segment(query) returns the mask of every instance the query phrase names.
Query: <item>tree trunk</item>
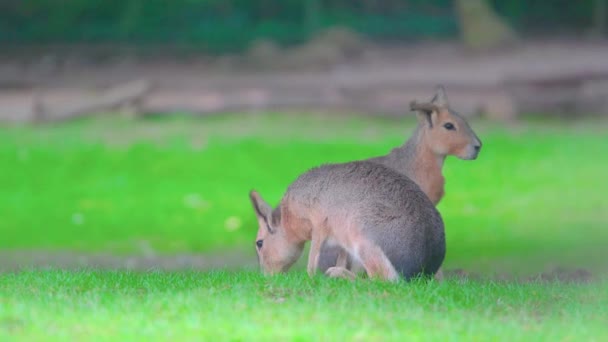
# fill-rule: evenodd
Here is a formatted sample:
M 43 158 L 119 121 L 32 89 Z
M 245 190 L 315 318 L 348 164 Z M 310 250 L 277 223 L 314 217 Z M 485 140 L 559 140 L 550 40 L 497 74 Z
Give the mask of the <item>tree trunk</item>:
M 594 0 L 593 17 L 593 30 L 596 35 L 602 38 L 606 32 L 607 19 L 608 13 L 608 5 L 606 0 Z
M 306 0 L 304 4 L 305 8 L 305 21 L 307 29 L 309 34 L 314 34 L 319 29 L 320 25 L 320 18 L 322 7 L 321 0 Z
M 487 0 L 456 0 L 456 4 L 460 25 L 461 37 L 464 44 L 471 49 L 480 50 L 485 50 L 490 49 L 515 42 L 517 38 L 516 34 L 510 26 L 501 18 L 497 15 L 490 5 Z

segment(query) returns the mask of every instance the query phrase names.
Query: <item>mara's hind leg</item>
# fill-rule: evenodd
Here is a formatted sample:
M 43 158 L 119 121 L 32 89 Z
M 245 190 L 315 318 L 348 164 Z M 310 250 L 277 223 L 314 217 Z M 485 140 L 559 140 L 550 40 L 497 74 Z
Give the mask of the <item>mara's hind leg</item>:
M 355 249 L 356 256 L 360 259 L 363 266 L 370 278 L 379 278 L 383 280 L 396 281 L 401 278 L 388 258 L 384 253 L 381 248 L 371 241 L 367 239 L 362 239 L 358 243 Z

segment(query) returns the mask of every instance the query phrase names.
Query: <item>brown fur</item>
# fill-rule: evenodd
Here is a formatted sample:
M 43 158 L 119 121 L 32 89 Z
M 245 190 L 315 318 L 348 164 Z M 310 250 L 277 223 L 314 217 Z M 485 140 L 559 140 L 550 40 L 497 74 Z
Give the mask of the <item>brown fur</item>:
M 442 263 L 445 253 L 445 240 L 443 222 L 439 213 L 428 198 L 413 181 L 406 176 L 380 164 L 362 161 L 342 164 L 325 165 L 306 172 L 291 184 L 278 207 L 274 210 L 253 190 L 250 195 L 258 220 L 259 227 L 256 242 L 260 266 L 265 273 L 285 272 L 300 257 L 305 241 L 311 240 L 307 271 L 311 276 L 316 272 L 321 248 L 326 244 L 336 244 L 361 263 L 369 276 L 392 281 L 402 276 L 408 278 L 421 274 L 428 275 L 434 274 Z M 352 277 L 345 268 L 333 268 L 329 273 Z
M 387 155 L 368 159 L 387 166 L 405 174 L 417 183 L 434 204 L 438 204 L 444 194 L 445 181 L 442 172 L 444 161 L 449 154 L 465 160 L 475 160 L 481 148 L 482 143 L 463 117 L 450 108 L 445 90 L 442 86 L 437 86 L 435 97 L 428 103 L 412 103 L 411 108 L 417 111 L 419 124 L 412 135 L 404 145 L 394 149 Z M 445 128 L 446 123 L 454 125 L 454 130 L 449 130 Z
M 482 144 L 464 118 L 450 108 L 445 90 L 442 86 L 438 86 L 435 95 L 429 103 L 420 103 L 412 102 L 411 109 L 417 111 L 419 120 L 417 128 L 405 144 L 392 150 L 388 155 L 369 159 L 369 161 L 379 163 L 406 175 L 416 183 L 435 205 L 439 203 L 444 195 L 445 181 L 442 171 L 445 158 L 449 155 L 453 155 L 461 159 L 469 160 L 476 159 Z M 321 250 L 320 269 L 325 270 L 334 265 L 339 252 L 339 247 L 328 247 Z M 445 127 L 450 123 L 455 129 L 449 130 Z M 341 271 L 332 270 L 335 274 Z

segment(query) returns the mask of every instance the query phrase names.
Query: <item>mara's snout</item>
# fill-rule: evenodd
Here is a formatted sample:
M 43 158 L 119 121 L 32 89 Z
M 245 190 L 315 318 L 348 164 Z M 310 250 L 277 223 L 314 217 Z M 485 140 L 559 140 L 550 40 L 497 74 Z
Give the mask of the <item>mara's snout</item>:
M 460 156 L 461 159 L 466 160 L 476 160 L 481 150 L 482 144 L 477 138 L 475 141 L 467 145 L 467 147 L 464 154 Z

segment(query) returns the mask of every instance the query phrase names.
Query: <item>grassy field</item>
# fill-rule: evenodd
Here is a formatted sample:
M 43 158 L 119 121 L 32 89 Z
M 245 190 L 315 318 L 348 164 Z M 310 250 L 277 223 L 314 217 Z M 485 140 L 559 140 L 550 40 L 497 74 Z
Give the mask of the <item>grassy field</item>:
M 247 194 L 251 188 L 256 188 L 272 203 L 277 203 L 289 183 L 308 168 L 326 162 L 340 162 L 380 155 L 403 142 L 410 133 L 415 122 L 407 119 L 391 120 L 306 115 L 284 116 L 270 114 L 261 116 L 238 115 L 204 120 L 166 119 L 132 121 L 124 119 L 96 119 L 49 126 L 0 128 L 0 249 L 31 249 L 91 251 L 109 251 L 126 254 L 141 253 L 142 246 L 157 253 L 190 252 L 213 252 L 221 249 L 244 248 L 251 252 L 256 224 Z M 448 249 L 447 266 L 482 270 L 535 271 L 548 265 L 605 265 L 608 215 L 608 182 L 602 181 L 608 169 L 605 134 L 608 123 L 604 121 L 560 122 L 528 122 L 511 127 L 483 122 L 471 123 L 485 144 L 477 161 L 463 161 L 450 157 L 446 163 L 447 194 L 439 207 L 446 222 Z
M 483 276 L 479 280 L 450 278 L 444 283 L 417 281 L 410 283 L 386 284 L 365 280 L 352 283 L 320 277 L 309 279 L 302 271 L 265 279 L 253 270 L 166 273 L 37 270 L 0 274 L 0 340 L 210 340 L 214 338 L 237 340 L 404 340 L 590 340 L 608 339 L 608 251 L 605 247 L 608 240 L 608 182 L 603 181 L 608 167 L 606 132 L 608 121 L 588 120 L 577 122 L 524 122 L 511 126 L 479 122 L 471 123 L 485 144 L 478 161 L 461 161 L 451 157 L 446 163 L 447 194 L 439 208 L 445 219 L 448 243 L 447 269 L 460 267 Z M 402 143 L 413 129 L 414 120 L 363 119 L 354 117 L 282 116 L 269 114 L 257 117 L 240 115 L 202 120 L 174 119 L 137 120 L 107 118 L 36 127 L 0 126 L 0 252 L 9 250 L 103 252 L 123 255 L 146 254 L 214 253 L 233 249 L 253 252 L 256 222 L 246 193 L 254 187 L 275 204 L 289 183 L 300 173 L 323 162 L 339 162 L 379 155 Z M 520 282 L 513 278 L 549 270 L 556 266 L 585 268 L 594 274 L 590 283 Z M 498 281 L 487 278 L 494 273 L 507 274 L 507 280 Z
M 606 282 L 572 285 L 556 283 L 530 283 L 526 284 L 450 281 L 442 283 L 418 281 L 394 284 L 365 281 L 350 282 L 321 278 L 310 279 L 301 273 L 264 279 L 257 273 L 187 273 L 169 274 L 153 273 L 141 274 L 123 273 L 45 271 L 4 275 L 0 285 L 0 339 L 8 341 L 27 340 L 127 341 L 132 340 L 265 340 L 399 340 L 550 341 L 600 341 L 608 339 L 608 295 Z

